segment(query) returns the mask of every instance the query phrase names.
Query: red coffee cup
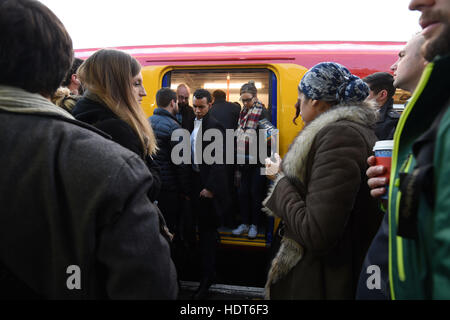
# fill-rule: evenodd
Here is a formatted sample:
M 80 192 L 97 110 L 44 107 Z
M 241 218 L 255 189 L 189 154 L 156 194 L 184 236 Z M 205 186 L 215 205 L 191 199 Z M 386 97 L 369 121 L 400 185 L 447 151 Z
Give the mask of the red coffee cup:
M 381 165 L 387 168 L 387 172 L 383 175 L 379 177 L 385 177 L 389 179 L 391 170 L 391 164 L 393 144 L 394 140 L 381 140 L 376 142 L 374 147 L 372 148 L 375 153 L 376 161 L 376 165 Z M 388 185 L 385 186 L 386 190 L 385 194 L 380 199 L 388 199 Z

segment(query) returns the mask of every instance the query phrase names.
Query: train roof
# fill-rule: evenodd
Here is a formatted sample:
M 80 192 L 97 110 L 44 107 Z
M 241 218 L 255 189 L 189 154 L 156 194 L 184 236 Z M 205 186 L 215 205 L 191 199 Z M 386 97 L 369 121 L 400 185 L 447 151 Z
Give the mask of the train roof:
M 143 66 L 156 65 L 171 65 L 175 66 L 204 65 L 266 64 L 273 63 L 294 63 L 309 68 L 322 61 L 334 61 L 342 64 L 353 70 L 358 69 L 361 74 L 368 74 L 375 70 L 384 70 L 389 71 L 389 67 L 395 62 L 397 53 L 405 46 L 406 42 L 394 42 L 344 41 L 298 41 L 294 42 L 269 42 L 235 43 L 188 44 L 168 45 L 134 46 L 112 47 L 116 49 L 123 50 L 136 58 Z M 80 49 L 75 50 L 75 56 L 84 60 L 100 48 Z

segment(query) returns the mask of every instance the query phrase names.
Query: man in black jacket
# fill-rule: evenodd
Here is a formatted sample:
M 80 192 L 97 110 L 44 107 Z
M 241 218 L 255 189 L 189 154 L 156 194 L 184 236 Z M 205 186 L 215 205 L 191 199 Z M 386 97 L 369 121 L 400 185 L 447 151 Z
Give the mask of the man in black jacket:
M 189 104 L 190 91 L 186 84 L 180 84 L 177 88 L 177 99 L 179 111 L 178 111 L 176 116 L 181 125 L 182 128 L 192 132 L 194 125 L 195 114 L 192 108 Z
M 111 141 L 110 137 L 95 128 L 76 120 L 68 113 L 49 101 L 72 64 L 73 56 L 72 42 L 63 25 L 52 12 L 38 1 L 22 0 L 1 0 L 0 5 L 1 47 L 0 62 L 0 193 L 1 200 L 0 219 L 0 298 L 89 299 L 172 299 L 177 297 L 176 272 L 170 257 L 169 244 L 161 233 L 157 210 L 147 195 L 153 184 L 152 176 L 143 161 L 134 153 Z
M 190 256 L 190 246 L 193 242 L 195 236 L 190 217 L 185 216 L 187 206 L 191 207 L 189 195 L 191 191 L 191 168 L 190 163 L 174 163 L 173 157 L 183 156 L 178 154 L 173 154 L 174 148 L 179 142 L 179 140 L 172 140 L 174 132 L 181 129 L 181 125 L 175 117 L 178 111 L 177 97 L 175 92 L 168 88 L 161 88 L 156 94 L 156 102 L 158 106 L 149 120 L 154 131 L 159 149 L 154 160 L 160 169 L 160 175 L 162 186 L 158 199 L 158 206 L 161 210 L 164 216 L 169 229 L 174 235 L 172 246 L 172 256 L 176 265 L 179 278 L 184 277 L 188 269 L 188 260 Z
M 393 76 L 391 74 L 384 72 L 378 72 L 363 78 L 363 81 L 366 82 L 370 89 L 370 93 L 367 99 L 375 102 L 379 111 L 379 118 L 376 125 L 375 132 L 376 135 L 379 140 L 392 140 L 400 115 L 393 108 L 393 97 L 395 93 L 395 88 L 393 84 L 394 80 Z
M 179 206 L 181 198 L 188 200 L 190 191 L 190 173 L 191 169 L 189 164 L 175 164 L 172 159 L 172 151 L 179 141 L 172 141 L 172 135 L 174 131 L 182 127 L 175 117 L 178 111 L 178 107 L 176 93 L 172 90 L 168 88 L 161 88 L 156 95 L 156 102 L 158 107 L 154 110 L 154 114 L 149 119 L 157 140 L 158 147 L 159 149 L 154 159 L 160 169 L 160 176 L 162 185 L 160 194 L 158 198 L 158 205 L 162 212 L 165 218 L 170 231 L 177 236 L 178 232 L 178 223 L 179 219 L 178 215 L 180 210 Z
M 209 287 L 214 280 L 215 272 L 215 265 L 216 247 L 219 235 L 217 229 L 220 223 L 220 216 L 224 213 L 219 211 L 220 208 L 224 208 L 227 201 L 227 186 L 226 169 L 224 164 L 224 139 L 225 135 L 223 126 L 213 117 L 209 113 L 212 103 L 212 98 L 210 93 L 206 90 L 202 89 L 197 89 L 193 96 L 193 107 L 196 117 L 194 124 L 194 128 L 191 135 L 191 147 L 193 160 L 193 192 L 191 198 L 193 202 L 193 207 L 198 216 L 198 220 L 201 260 L 201 278 L 200 285 L 193 298 L 202 299 L 206 297 Z M 214 150 L 211 154 L 207 152 L 216 141 L 218 139 L 218 148 Z M 204 134 L 212 134 L 214 137 L 211 142 L 207 141 Z M 211 156 L 214 160 L 210 162 L 210 158 Z M 222 144 L 220 141 L 220 135 L 222 139 Z
M 223 125 L 225 129 L 236 130 L 238 126 L 239 117 L 241 109 L 239 106 L 234 103 L 226 101 L 226 93 L 221 90 L 215 90 L 213 93 L 214 102 L 211 109 L 210 114 L 215 118 Z M 236 165 L 234 164 L 226 164 L 229 190 L 230 194 L 230 202 L 223 216 L 223 224 L 228 227 L 234 227 L 235 223 L 234 219 L 239 210 L 238 208 L 237 191 L 234 185 L 234 180 Z M 235 158 L 234 149 L 232 150 L 226 150 L 226 151 L 234 154 L 233 158 Z
M 215 118 L 223 125 L 225 129 L 231 129 L 236 130 L 238 126 L 239 115 L 241 110 L 241 108 L 235 104 L 230 102 L 226 101 L 226 93 L 221 90 L 215 90 L 213 93 L 214 103 L 213 101 L 212 107 L 209 113 Z

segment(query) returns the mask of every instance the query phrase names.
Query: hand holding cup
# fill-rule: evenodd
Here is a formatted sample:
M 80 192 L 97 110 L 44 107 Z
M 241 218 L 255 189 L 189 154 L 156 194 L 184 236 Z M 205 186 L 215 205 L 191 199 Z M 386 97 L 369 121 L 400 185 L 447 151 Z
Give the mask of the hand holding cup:
M 370 166 L 366 172 L 366 174 L 368 177 L 368 185 L 371 190 L 370 192 L 372 197 L 387 200 L 388 198 L 387 190 L 388 190 L 391 162 L 393 144 L 393 140 L 382 140 L 384 141 L 379 141 L 374 145 L 375 156 L 370 156 L 367 160 L 368 165 Z

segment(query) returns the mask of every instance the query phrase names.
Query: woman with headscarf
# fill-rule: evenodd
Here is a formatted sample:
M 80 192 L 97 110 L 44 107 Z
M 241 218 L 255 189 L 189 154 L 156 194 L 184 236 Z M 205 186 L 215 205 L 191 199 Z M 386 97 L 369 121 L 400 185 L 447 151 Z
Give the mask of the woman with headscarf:
M 266 285 L 266 297 L 273 299 L 353 299 L 361 268 L 366 252 L 382 218 L 377 208 L 377 202 L 370 196 L 365 172 L 367 168 L 366 158 L 371 154 L 376 138 L 373 130 L 377 117 L 376 110 L 365 101 L 369 93 L 369 89 L 363 81 L 349 72 L 344 66 L 331 62 L 324 62 L 315 66 L 306 73 L 299 84 L 299 98 L 295 120 L 300 114 L 306 126 L 294 140 L 282 161 L 281 170 L 263 204 L 268 213 L 281 218 L 283 225 L 281 246 L 272 262 Z

